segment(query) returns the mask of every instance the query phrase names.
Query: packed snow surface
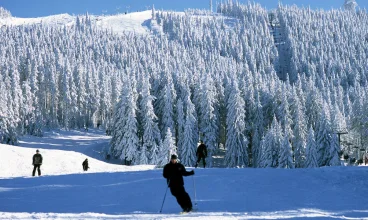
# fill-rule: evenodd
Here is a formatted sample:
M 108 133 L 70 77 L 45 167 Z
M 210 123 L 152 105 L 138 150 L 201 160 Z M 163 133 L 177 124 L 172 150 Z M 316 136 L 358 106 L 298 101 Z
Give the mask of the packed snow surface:
M 156 169 L 152 166 L 127 166 L 118 164 L 116 160 L 105 160 L 101 153 L 108 144 L 109 138 L 99 130 L 86 131 L 56 131 L 46 133 L 44 137 L 23 136 L 19 146 L 0 145 L 1 158 L 0 165 L 0 219 L 286 219 L 290 218 L 345 219 L 368 219 L 368 171 L 365 166 L 353 167 L 329 167 L 310 169 L 236 169 L 222 168 L 196 169 L 194 176 L 185 177 L 185 187 L 192 199 L 193 204 L 197 203 L 198 211 L 185 215 L 178 214 L 181 210 L 175 199 L 168 190 L 162 212 L 159 213 L 166 189 L 166 182 L 162 175 L 162 169 Z M 38 148 L 44 159 L 41 177 L 31 177 L 32 169 L 32 156 Z M 85 158 L 89 159 L 90 170 L 86 172 L 82 171 L 82 163 Z

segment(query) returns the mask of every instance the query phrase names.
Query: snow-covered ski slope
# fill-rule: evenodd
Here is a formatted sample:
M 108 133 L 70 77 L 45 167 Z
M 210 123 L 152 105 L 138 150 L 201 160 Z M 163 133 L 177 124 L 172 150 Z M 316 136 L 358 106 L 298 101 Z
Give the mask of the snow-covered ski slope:
M 228 169 L 224 168 L 196 169 L 194 176 L 185 177 L 185 186 L 194 203 L 194 182 L 196 187 L 196 200 L 198 204 L 198 212 L 182 215 L 178 214 L 181 210 L 173 196 L 168 191 L 162 214 L 157 213 L 160 209 L 166 188 L 166 182 L 162 175 L 162 169 L 155 169 L 151 166 L 125 166 L 104 160 L 100 153 L 108 143 L 109 138 L 103 135 L 102 131 L 93 130 L 88 132 L 82 131 L 71 131 L 47 132 L 43 138 L 25 136 L 18 146 L 0 145 L 0 219 L 287 219 L 291 218 L 304 219 L 368 219 L 368 170 L 366 166 L 352 167 L 327 167 L 311 169 Z M 36 149 L 40 149 L 44 159 L 41 177 L 30 177 L 32 170 L 31 159 Z M 81 164 L 85 158 L 89 158 L 90 171 L 83 172 Z
M 151 21 L 152 16 L 152 12 L 148 10 L 148 11 L 137 12 L 125 14 L 110 15 L 102 16 L 88 15 L 92 23 L 96 24 L 99 28 L 110 30 L 118 34 L 122 34 L 124 32 L 134 32 L 140 34 L 148 34 L 152 32 L 160 32 L 162 28 L 158 26 L 155 21 Z M 40 24 L 48 26 L 56 26 L 60 27 L 65 26 L 70 26 L 76 23 L 76 17 L 68 14 L 60 14 L 56 15 L 34 18 L 22 18 L 12 17 L 0 18 L 0 26 L 8 26 L 31 25 L 35 25 Z
M 0 169 L 0 178 L 26 177 L 30 176 L 32 169 L 30 170 L 32 163 L 32 156 L 38 148 L 43 157 L 42 173 L 46 175 L 60 175 L 82 173 L 82 163 L 87 157 L 89 161 L 90 172 L 117 172 L 145 170 L 154 169 L 153 165 L 142 165 L 133 167 L 127 166 L 122 166 L 118 164 L 118 160 L 109 160 L 108 163 L 104 161 L 104 157 L 102 152 L 108 145 L 110 137 L 104 135 L 102 131 L 92 130 L 88 132 L 80 131 L 62 131 L 54 132 L 46 132 L 44 137 L 40 138 L 39 137 L 27 136 L 23 137 L 18 146 L 0 145 L 1 156 L 10 160 L 0 160 L 0 167 L 5 167 L 5 169 Z
M 138 33 L 141 34 L 149 34 L 151 30 L 156 32 L 160 29 L 156 23 L 151 21 L 152 15 L 152 11 L 144 11 L 142 12 L 138 12 L 125 14 L 121 14 L 112 16 L 100 17 L 96 17 L 96 25 L 103 28 L 110 30 L 118 34 L 124 33 L 125 31 Z
M 103 30 L 107 30 L 111 31 L 116 34 L 121 34 L 126 33 L 133 32 L 137 34 L 147 35 L 154 34 L 163 34 L 162 26 L 157 24 L 157 20 L 152 20 L 152 13 L 151 9 L 146 11 L 136 12 L 124 14 L 108 15 L 87 15 L 92 23 Z M 77 16 L 66 14 L 60 14 L 43 17 L 33 18 L 24 18 L 10 17 L 0 18 L 0 27 L 13 26 L 20 26 L 39 25 L 56 27 L 71 26 L 75 24 Z M 227 28 L 231 28 L 237 23 L 237 19 L 233 18 L 225 17 L 221 15 L 217 14 L 212 14 L 212 18 L 220 19 L 224 19 L 225 24 Z M 190 15 L 194 18 L 199 17 L 209 17 L 204 15 Z M 183 12 L 174 12 L 178 15 L 184 16 L 186 14 Z M 79 16 L 85 16 L 84 14 Z

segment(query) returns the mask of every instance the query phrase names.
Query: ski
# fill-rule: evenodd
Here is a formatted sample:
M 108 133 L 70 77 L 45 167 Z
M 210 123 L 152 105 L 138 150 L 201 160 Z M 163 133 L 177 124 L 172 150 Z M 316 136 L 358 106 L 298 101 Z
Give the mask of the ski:
M 182 215 L 189 214 L 191 212 L 187 212 L 183 211 L 178 214 Z
M 188 211 L 183 211 L 179 213 L 179 214 L 183 215 L 193 213 L 191 212 L 196 212 L 199 210 L 197 208 L 193 208 L 191 211 L 187 212 Z

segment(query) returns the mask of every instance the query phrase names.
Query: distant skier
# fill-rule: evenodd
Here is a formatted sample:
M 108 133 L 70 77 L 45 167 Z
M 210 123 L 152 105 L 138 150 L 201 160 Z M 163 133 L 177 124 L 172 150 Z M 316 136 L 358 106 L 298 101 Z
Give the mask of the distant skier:
M 32 171 L 32 176 L 35 176 L 36 169 L 37 169 L 39 177 L 40 175 L 41 177 L 41 172 L 40 168 L 42 164 L 42 160 L 43 160 L 41 153 L 40 155 L 38 148 L 36 151 L 36 154 L 34 154 L 33 159 L 32 165 L 34 166 L 33 173 Z
M 204 144 L 202 140 L 199 142 L 201 143 L 198 147 L 196 152 L 197 160 L 195 167 L 196 169 L 201 159 L 203 160 L 203 165 L 205 169 L 206 163 L 205 159 L 207 156 L 207 148 L 205 144 Z
M 88 171 L 89 167 L 88 163 L 88 159 L 89 158 L 85 159 L 83 163 L 82 162 L 83 169 L 84 171 Z
M 163 175 L 167 180 L 168 185 L 173 196 L 175 196 L 179 205 L 180 205 L 183 210 L 183 212 L 188 212 L 192 211 L 192 204 L 191 199 L 188 194 L 185 190 L 184 185 L 183 176 L 187 176 L 194 175 L 194 171 L 193 170 L 189 172 L 187 171 L 183 165 L 177 162 L 177 156 L 172 154 L 170 163 L 166 164 L 164 167 L 163 171 Z

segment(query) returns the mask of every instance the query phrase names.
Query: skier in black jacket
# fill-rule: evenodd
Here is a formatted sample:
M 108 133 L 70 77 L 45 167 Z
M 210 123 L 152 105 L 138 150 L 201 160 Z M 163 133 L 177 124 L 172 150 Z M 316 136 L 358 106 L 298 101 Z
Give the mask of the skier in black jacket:
M 184 185 L 183 176 L 187 176 L 194 175 L 194 171 L 193 170 L 189 172 L 187 171 L 183 165 L 177 162 L 177 156 L 172 154 L 170 163 L 166 164 L 164 167 L 163 171 L 163 175 L 167 180 L 168 185 L 173 196 L 175 196 L 179 205 L 180 205 L 184 212 L 188 212 L 192 211 L 192 204 L 191 199 L 188 194 L 185 190 Z
M 82 163 L 83 169 L 84 171 L 88 171 L 89 167 L 88 163 L 88 159 L 84 159 L 86 160 Z
M 199 142 L 201 143 L 198 147 L 196 153 L 197 159 L 198 157 L 195 167 L 196 169 L 201 159 L 203 159 L 203 164 L 205 169 L 206 163 L 205 159 L 207 156 L 207 148 L 205 144 L 204 144 L 202 140 Z
M 41 154 L 39 154 L 39 150 L 37 148 L 36 153 L 35 155 L 34 153 L 32 164 L 34 167 L 32 174 L 32 176 L 35 176 L 36 168 L 38 172 L 39 177 L 40 175 L 41 177 L 41 173 L 40 166 L 42 165 L 42 161 L 43 159 Z

